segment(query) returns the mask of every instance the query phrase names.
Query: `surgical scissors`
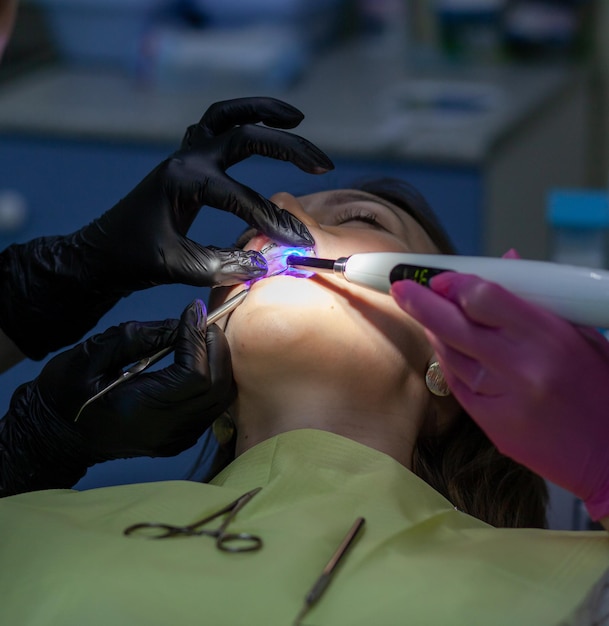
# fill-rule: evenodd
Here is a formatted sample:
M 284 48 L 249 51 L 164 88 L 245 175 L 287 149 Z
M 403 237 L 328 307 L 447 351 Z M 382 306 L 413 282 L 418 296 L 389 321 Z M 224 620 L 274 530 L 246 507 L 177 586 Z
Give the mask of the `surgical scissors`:
M 129 526 L 123 531 L 123 535 L 139 534 L 152 539 L 162 539 L 181 536 L 205 536 L 214 537 L 216 548 L 225 552 L 236 553 L 256 551 L 262 548 L 263 542 L 259 536 L 249 533 L 227 533 L 226 530 L 228 526 L 234 519 L 239 511 L 262 489 L 258 487 L 244 494 L 234 501 L 212 514 L 198 521 L 186 526 L 178 526 L 165 523 L 147 522 L 139 523 Z M 206 523 L 227 514 L 223 522 L 215 529 L 202 528 Z

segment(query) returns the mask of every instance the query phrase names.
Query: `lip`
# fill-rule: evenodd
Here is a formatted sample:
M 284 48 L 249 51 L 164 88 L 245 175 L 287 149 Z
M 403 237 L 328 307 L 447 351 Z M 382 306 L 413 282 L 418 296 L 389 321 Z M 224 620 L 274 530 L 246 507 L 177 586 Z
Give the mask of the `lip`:
M 256 233 L 244 246 L 243 250 L 254 251 L 266 255 L 275 248 L 282 249 L 286 249 L 263 233 Z M 250 285 L 245 284 L 248 289 L 257 289 L 256 283 L 268 280 L 268 278 L 297 278 L 301 279 L 309 276 L 303 276 L 302 271 L 287 267 L 280 273 L 276 273 L 278 268 L 273 268 L 273 257 L 272 254 L 270 258 L 265 256 L 269 264 L 269 275 L 252 280 Z M 239 287 L 244 285 L 234 285 L 225 287 L 217 287 L 214 291 L 218 294 L 217 298 L 223 302 L 236 294 Z M 309 248 L 314 256 L 315 254 L 315 247 Z M 226 318 L 227 322 L 232 313 Z M 216 291 L 221 288 L 220 292 Z
M 267 236 L 263 234 L 257 234 L 249 240 L 244 249 L 247 250 L 254 250 L 259 252 L 267 245 L 274 242 Z

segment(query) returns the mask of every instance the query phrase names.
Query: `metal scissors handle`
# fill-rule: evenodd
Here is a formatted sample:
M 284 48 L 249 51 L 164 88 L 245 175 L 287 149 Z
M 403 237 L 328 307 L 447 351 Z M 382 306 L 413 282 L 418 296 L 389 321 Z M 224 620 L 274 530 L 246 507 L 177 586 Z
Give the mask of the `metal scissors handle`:
M 73 422 L 77 422 L 85 408 L 90 404 L 100 398 L 119 385 L 133 378 L 153 365 L 169 354 L 174 350 L 174 346 L 169 346 L 149 357 L 147 357 L 135 363 L 122 373 L 120 377 L 113 381 L 90 398 L 81 406 Z M 209 314 L 207 321 L 208 326 L 214 323 L 219 319 L 234 310 L 245 298 L 250 288 L 247 287 L 228 300 L 222 305 Z
M 226 529 L 240 510 L 262 489 L 259 487 L 244 494 L 234 501 L 211 515 L 189 525 L 179 526 L 163 523 L 147 522 L 135 524 L 125 529 L 122 533 L 127 536 L 137 534 L 153 539 L 163 539 L 180 536 L 208 536 L 216 538 L 215 545 L 218 550 L 233 553 L 256 551 L 262 548 L 263 542 L 259 536 L 248 533 L 227 533 Z M 201 527 L 224 514 L 228 514 L 217 529 L 205 529 Z

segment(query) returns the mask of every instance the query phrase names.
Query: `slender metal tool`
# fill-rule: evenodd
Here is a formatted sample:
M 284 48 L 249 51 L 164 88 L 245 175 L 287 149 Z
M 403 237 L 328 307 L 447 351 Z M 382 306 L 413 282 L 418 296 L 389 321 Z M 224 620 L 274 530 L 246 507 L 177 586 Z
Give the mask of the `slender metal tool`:
M 339 546 L 323 569 L 321 574 L 315 582 L 305 597 L 304 604 L 297 616 L 294 622 L 294 626 L 300 626 L 303 618 L 310 609 L 322 596 L 332 579 L 341 561 L 353 543 L 359 532 L 365 523 L 364 517 L 358 517 L 344 538 Z
M 84 403 L 79 410 L 73 422 L 77 422 L 84 409 L 91 403 L 100 398 L 113 389 L 141 373 L 153 365 L 172 352 L 176 347 L 170 346 L 149 357 L 144 358 L 130 366 L 121 376 L 98 392 Z M 279 269 L 261 278 L 252 280 L 245 288 L 209 314 L 207 318 L 207 326 L 211 325 L 226 315 L 231 312 L 241 304 L 247 295 L 251 287 L 255 282 L 281 274 L 287 270 L 287 266 L 284 266 Z
M 135 363 L 123 372 L 121 376 L 94 395 L 83 404 L 73 422 L 77 422 L 84 409 L 90 404 L 100 398 L 113 389 L 141 373 L 156 363 L 169 354 L 174 350 L 174 346 L 170 346 L 149 357 L 147 357 Z M 210 313 L 207 319 L 207 326 L 211 325 L 224 316 L 231 312 L 241 304 L 249 291 L 249 287 L 246 288 L 228 300 L 222 305 Z

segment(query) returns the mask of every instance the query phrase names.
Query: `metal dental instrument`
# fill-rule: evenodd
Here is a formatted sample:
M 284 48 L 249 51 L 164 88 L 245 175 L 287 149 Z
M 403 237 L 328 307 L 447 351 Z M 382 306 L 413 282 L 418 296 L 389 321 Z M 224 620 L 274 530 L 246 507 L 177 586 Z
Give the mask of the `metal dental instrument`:
M 358 517 L 346 535 L 339 546 L 323 569 L 321 574 L 315 582 L 305 597 L 304 604 L 297 616 L 294 622 L 294 626 L 300 626 L 303 618 L 310 609 L 322 596 L 332 579 L 341 561 L 353 543 L 359 532 L 365 523 L 364 517 Z
M 113 389 L 141 373 L 162 359 L 174 350 L 174 346 L 169 346 L 148 357 L 144 358 L 135 363 L 125 370 L 122 375 L 90 398 L 82 405 L 73 422 L 77 422 L 84 409 L 90 404 L 97 400 Z M 214 323 L 218 320 L 232 311 L 240 305 L 247 295 L 249 287 L 246 288 L 228 300 L 222 305 L 210 313 L 207 319 L 208 326 Z
M 263 541 L 259 536 L 249 533 L 232 533 L 226 532 L 229 525 L 234 519 L 238 512 L 262 489 L 258 487 L 244 494 L 226 506 L 208 516 L 189 525 L 179 526 L 166 523 L 148 522 L 138 523 L 127 527 L 122 533 L 127 536 L 138 534 L 151 539 L 163 539 L 175 537 L 207 536 L 215 538 L 216 549 L 226 552 L 235 553 L 258 551 L 263 547 Z M 215 529 L 207 529 L 202 526 L 226 514 L 224 521 Z
M 141 373 L 168 355 L 174 350 L 174 346 L 169 346 L 149 357 L 144 358 L 130 366 L 122 375 L 86 401 L 79 410 L 73 422 L 77 422 L 83 411 L 87 406 L 103 396 L 113 389 Z M 259 279 L 255 279 L 240 292 L 228 300 L 222 305 L 213 311 L 208 315 L 207 322 L 208 326 L 214 323 L 226 315 L 231 312 L 241 304 L 247 295 L 251 286 L 257 281 L 281 274 L 287 270 L 286 265 L 278 270 Z
M 389 292 L 392 281 L 410 279 L 426 286 L 435 273 L 454 271 L 472 274 L 484 279 L 497 283 L 523 299 L 538 305 L 574 323 L 607 329 L 609 325 L 609 270 L 567 265 L 544 261 L 451 255 L 383 252 L 369 252 L 333 259 L 314 258 L 303 256 L 288 256 L 286 262 L 289 267 L 322 274 L 331 273 L 353 283 L 385 293 Z

